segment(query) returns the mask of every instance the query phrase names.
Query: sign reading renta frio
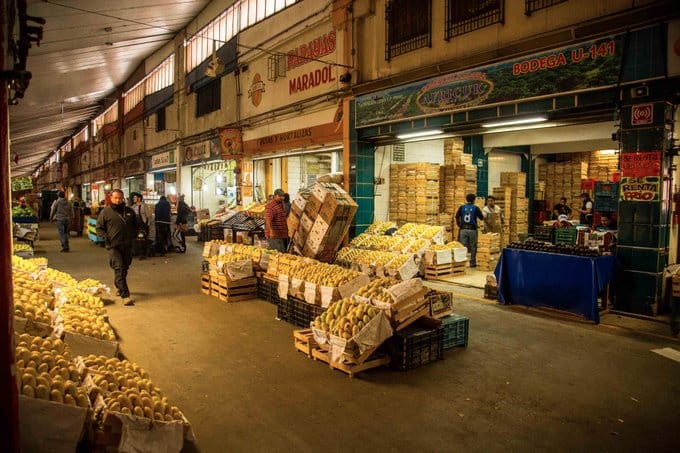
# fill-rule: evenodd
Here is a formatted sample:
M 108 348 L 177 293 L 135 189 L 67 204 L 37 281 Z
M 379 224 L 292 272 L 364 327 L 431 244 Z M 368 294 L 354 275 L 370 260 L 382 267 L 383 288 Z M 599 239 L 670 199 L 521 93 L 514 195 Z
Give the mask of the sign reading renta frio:
M 483 105 L 489 105 L 522 99 L 529 99 L 559 93 L 564 93 L 616 85 L 619 73 L 624 35 L 620 34 L 567 47 L 429 79 L 361 96 L 356 99 L 356 127 L 362 127 L 439 113 L 451 112 Z
M 660 193 L 660 184 L 661 180 L 659 176 L 631 177 L 624 177 L 621 178 L 621 201 L 658 201 Z

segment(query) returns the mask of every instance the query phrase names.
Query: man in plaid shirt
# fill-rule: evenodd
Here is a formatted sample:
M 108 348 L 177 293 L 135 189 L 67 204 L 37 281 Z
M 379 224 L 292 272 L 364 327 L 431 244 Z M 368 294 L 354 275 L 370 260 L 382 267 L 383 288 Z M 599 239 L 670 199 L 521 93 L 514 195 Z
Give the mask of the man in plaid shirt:
M 276 189 L 272 200 L 265 206 L 265 235 L 268 240 L 268 248 L 282 252 L 287 251 L 288 240 L 287 216 L 283 204 L 285 194 L 282 189 Z

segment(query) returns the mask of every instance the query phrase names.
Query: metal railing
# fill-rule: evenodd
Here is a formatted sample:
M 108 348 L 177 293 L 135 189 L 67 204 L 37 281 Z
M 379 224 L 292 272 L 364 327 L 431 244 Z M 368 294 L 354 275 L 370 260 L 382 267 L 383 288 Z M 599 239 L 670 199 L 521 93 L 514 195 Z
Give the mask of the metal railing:
M 431 0 L 415 2 L 411 0 L 388 0 L 385 11 L 386 21 L 385 59 L 389 61 L 393 57 L 407 53 L 423 47 L 431 47 Z
M 504 0 L 447 0 L 445 12 L 446 13 L 445 36 L 445 40 L 497 23 L 504 24 Z

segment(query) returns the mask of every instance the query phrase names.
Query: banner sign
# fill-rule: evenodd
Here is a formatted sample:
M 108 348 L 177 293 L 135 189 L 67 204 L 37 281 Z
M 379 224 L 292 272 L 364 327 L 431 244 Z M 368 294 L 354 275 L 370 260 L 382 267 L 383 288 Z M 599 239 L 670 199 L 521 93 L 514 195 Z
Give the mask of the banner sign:
M 657 151 L 651 152 L 621 153 L 621 169 L 624 176 L 634 177 L 653 176 L 659 176 L 661 171 L 661 152 Z
M 625 176 L 621 178 L 621 201 L 659 201 L 661 180 L 660 176 L 628 177 Z
M 159 168 L 175 164 L 174 150 L 163 152 L 151 156 L 151 169 Z
M 621 64 L 624 33 L 558 49 L 531 55 L 473 69 L 428 79 L 370 94 L 359 96 L 356 101 L 356 127 L 360 127 L 440 113 L 452 112 L 477 106 L 494 104 L 555 94 L 616 85 Z
M 184 147 L 184 162 L 187 163 L 204 160 L 212 160 L 218 158 L 221 152 L 220 140 L 217 137 L 212 139 L 189 145 Z

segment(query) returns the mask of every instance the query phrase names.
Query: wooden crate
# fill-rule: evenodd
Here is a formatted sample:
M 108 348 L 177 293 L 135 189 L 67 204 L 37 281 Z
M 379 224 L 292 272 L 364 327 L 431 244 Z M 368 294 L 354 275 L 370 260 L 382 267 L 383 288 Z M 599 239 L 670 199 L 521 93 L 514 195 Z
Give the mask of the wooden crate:
M 680 297 L 680 275 L 674 275 L 672 278 L 672 296 L 675 297 Z
M 294 330 L 294 342 L 295 348 L 304 353 L 314 360 L 318 360 L 328 364 L 331 369 L 335 369 L 345 373 L 352 379 L 357 373 L 385 365 L 388 365 L 391 357 L 384 355 L 370 357 L 376 350 L 366 351 L 357 361 L 362 359 L 362 363 L 341 363 L 330 360 L 330 356 L 327 349 L 319 345 L 314 339 L 311 329 Z
M 257 279 L 254 277 L 250 277 L 238 280 L 229 280 L 224 276 L 219 276 L 211 275 L 211 295 L 218 298 L 223 301 L 228 302 L 234 302 L 244 300 L 252 299 L 257 297 Z

